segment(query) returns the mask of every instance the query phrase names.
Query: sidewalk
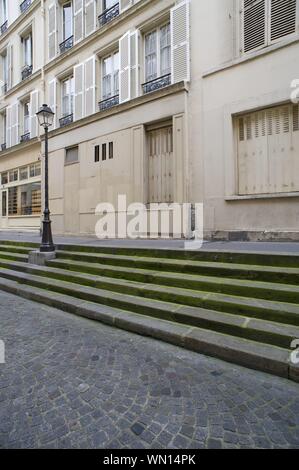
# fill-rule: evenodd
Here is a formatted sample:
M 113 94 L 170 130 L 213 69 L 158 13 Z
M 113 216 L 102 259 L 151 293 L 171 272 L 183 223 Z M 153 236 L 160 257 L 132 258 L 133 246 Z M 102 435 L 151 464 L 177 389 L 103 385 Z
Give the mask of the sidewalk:
M 172 249 L 177 250 L 184 249 L 184 240 L 99 240 L 95 237 L 59 236 L 54 236 L 54 243 L 59 244 L 72 244 L 90 246 L 103 246 L 116 247 L 139 248 Z M 205 242 L 202 248 L 205 251 L 236 251 L 276 253 L 299 254 L 299 242 Z M 0 240 L 6 240 L 40 243 L 40 238 L 39 234 L 26 232 L 6 231 L 0 231 Z

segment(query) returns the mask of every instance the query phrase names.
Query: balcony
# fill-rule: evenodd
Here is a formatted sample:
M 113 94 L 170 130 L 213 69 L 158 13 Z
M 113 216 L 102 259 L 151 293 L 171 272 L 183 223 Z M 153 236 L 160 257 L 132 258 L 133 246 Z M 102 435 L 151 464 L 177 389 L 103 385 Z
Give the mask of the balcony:
M 25 133 L 25 134 L 21 136 L 20 141 L 22 143 L 26 142 L 30 140 L 30 132 L 29 132 Z
M 1 87 L 1 90 L 3 95 L 7 93 L 8 87 L 7 83 L 3 83 L 5 84 Z
M 5 33 L 7 31 L 8 27 L 8 20 L 6 20 L 2 25 L 0 28 L 1 32 L 1 35 Z
M 6 150 L 6 143 L 2 143 L 1 145 L 1 149 L 2 151 Z
M 119 16 L 120 12 L 119 3 L 116 3 L 115 5 L 110 8 L 105 10 L 98 18 L 100 28 L 104 26 L 118 16 Z
M 64 41 L 59 45 L 60 50 L 60 54 L 66 53 L 65 52 L 73 47 L 74 39 L 73 41 L 73 36 L 70 37 Z
M 118 105 L 119 103 L 119 95 L 116 95 L 116 96 L 106 99 L 100 102 L 99 103 L 99 109 L 100 111 L 104 111 Z
M 22 14 L 26 12 L 30 6 L 32 2 L 32 0 L 24 0 L 20 5 L 20 10 Z
M 73 114 L 68 114 L 70 115 L 64 116 L 60 119 L 59 120 L 59 124 L 61 128 L 66 126 L 72 123 L 73 121 Z
M 168 74 L 163 76 L 156 79 L 150 81 L 142 85 L 143 90 L 144 94 L 150 93 L 166 87 L 170 85 L 171 85 L 171 74 Z
M 32 75 L 33 67 L 32 65 L 26 65 L 22 70 L 21 74 L 22 76 L 22 81 L 26 79 L 30 76 Z

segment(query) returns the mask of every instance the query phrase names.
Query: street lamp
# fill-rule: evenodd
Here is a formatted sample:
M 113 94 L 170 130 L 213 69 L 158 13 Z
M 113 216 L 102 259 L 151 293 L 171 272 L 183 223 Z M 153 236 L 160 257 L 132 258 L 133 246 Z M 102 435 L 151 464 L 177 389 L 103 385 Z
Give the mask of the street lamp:
M 48 130 L 53 124 L 54 116 L 54 112 L 45 104 L 43 104 L 39 111 L 36 113 L 38 120 L 40 126 L 44 128 L 45 132 L 45 205 L 44 212 L 42 238 L 42 242 L 40 248 L 40 252 L 44 253 L 48 253 L 55 252 L 55 247 L 53 243 L 51 225 L 49 205 L 49 195 L 48 172 Z

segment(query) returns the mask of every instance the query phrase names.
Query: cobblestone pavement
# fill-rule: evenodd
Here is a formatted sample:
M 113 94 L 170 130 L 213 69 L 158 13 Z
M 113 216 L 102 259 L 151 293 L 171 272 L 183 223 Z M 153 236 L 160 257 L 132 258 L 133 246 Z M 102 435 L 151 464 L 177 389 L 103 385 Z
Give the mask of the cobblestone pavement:
M 118 330 L 7 294 L 0 292 L 0 338 L 6 343 L 6 364 L 0 366 L 0 448 L 228 448 L 279 448 L 299 447 L 299 386 L 288 381 L 228 364 L 149 339 Z

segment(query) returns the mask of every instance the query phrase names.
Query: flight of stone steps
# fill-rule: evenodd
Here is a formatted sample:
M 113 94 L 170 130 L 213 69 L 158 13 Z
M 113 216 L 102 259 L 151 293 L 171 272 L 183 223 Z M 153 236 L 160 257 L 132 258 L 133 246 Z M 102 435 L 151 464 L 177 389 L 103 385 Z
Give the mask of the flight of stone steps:
M 135 333 L 148 336 L 237 364 L 267 372 L 299 382 L 299 366 L 291 362 L 292 342 L 299 339 L 299 255 L 214 251 L 189 252 L 177 250 L 163 250 L 62 245 L 57 246 L 57 259 L 47 262 L 47 267 L 28 265 L 28 252 L 36 248 L 35 244 L 6 241 L 0 241 L 0 289 L 82 316 Z

